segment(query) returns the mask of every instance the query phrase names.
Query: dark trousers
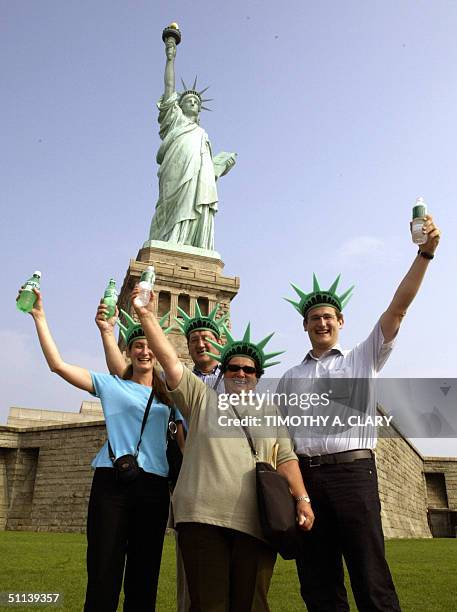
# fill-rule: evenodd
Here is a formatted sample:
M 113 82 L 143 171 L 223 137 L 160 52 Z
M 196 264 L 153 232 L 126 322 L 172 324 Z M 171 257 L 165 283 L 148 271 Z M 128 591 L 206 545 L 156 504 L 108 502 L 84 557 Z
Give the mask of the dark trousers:
M 191 602 L 190 612 L 233 612 L 268 611 L 267 595 L 276 557 L 275 553 L 263 542 L 249 535 L 231 529 L 199 523 L 179 523 L 178 527 L 178 539 L 184 562 Z
M 348 612 L 349 608 L 344 582 L 343 557 L 346 563 L 355 600 L 360 612 L 381 612 L 399 611 L 400 607 L 390 572 L 385 557 L 384 539 L 381 521 L 376 467 L 374 459 L 366 458 L 349 463 L 308 467 L 300 460 L 300 466 L 304 482 L 310 497 L 316 518 L 312 531 L 302 533 L 302 555 L 297 561 L 297 569 L 301 587 L 301 594 L 309 612 Z
M 155 610 L 156 596 L 165 529 L 168 515 L 169 491 L 167 478 L 141 471 L 139 477 L 132 483 L 125 485 L 118 483 L 113 468 L 97 468 L 94 475 L 89 503 L 87 529 L 87 564 L 88 580 L 84 612 L 113 612 L 117 610 L 119 596 L 124 575 L 124 612 L 150 612 Z

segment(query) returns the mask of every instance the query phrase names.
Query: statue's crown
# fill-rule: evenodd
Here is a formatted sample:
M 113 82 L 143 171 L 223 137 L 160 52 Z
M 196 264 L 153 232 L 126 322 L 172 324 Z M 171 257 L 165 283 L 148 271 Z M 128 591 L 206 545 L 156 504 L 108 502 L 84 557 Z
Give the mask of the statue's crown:
M 227 339 L 226 344 L 222 347 L 217 343 L 209 339 L 206 340 L 215 348 L 221 352 L 217 355 L 210 352 L 205 352 L 210 356 L 221 364 L 223 368 L 233 356 L 244 356 L 252 358 L 262 372 L 266 368 L 281 363 L 278 361 L 266 363 L 270 359 L 285 352 L 281 351 L 266 354 L 263 349 L 274 334 L 274 332 L 270 334 L 262 340 L 257 343 L 252 342 L 250 336 L 250 323 L 248 323 L 242 340 L 236 340 L 231 334 L 227 327 L 223 324 L 221 327 Z
M 183 99 L 186 95 L 192 95 L 196 96 L 199 100 L 200 108 L 206 110 L 212 110 L 202 105 L 206 102 L 212 101 L 212 99 L 206 99 L 202 98 L 202 94 L 209 88 L 209 86 L 200 91 L 196 90 L 197 80 L 197 75 L 191 88 L 188 88 L 182 78 L 181 81 L 184 89 L 183 92 L 179 93 L 179 103 L 180 105 Z
M 352 296 L 354 285 L 340 295 L 337 295 L 336 290 L 341 279 L 339 274 L 328 290 L 321 290 L 316 276 L 313 272 L 313 291 L 309 293 L 305 292 L 296 285 L 292 283 L 291 284 L 301 300 L 295 301 L 287 298 L 283 298 L 293 305 L 296 310 L 304 317 L 310 309 L 319 306 L 331 306 L 336 308 L 341 312 L 349 300 Z

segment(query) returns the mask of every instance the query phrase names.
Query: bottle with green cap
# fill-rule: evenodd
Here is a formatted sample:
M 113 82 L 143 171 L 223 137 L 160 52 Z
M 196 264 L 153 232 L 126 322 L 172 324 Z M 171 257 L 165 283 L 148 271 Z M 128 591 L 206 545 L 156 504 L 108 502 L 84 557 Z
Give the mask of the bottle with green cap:
M 21 312 L 28 313 L 32 310 L 37 298 L 33 290 L 35 288 L 39 290 L 40 286 L 41 272 L 39 271 L 35 271 L 32 276 L 32 277 L 27 280 L 22 287 L 22 290 L 19 297 L 16 302 L 16 306 Z
M 105 316 L 106 320 L 114 316 L 116 311 L 116 306 L 118 299 L 118 294 L 116 288 L 116 283 L 115 279 L 111 278 L 105 290 L 104 295 L 102 302 L 104 304 L 109 308 Z
M 425 201 L 423 197 L 417 197 L 415 205 L 412 210 L 412 223 L 411 227 L 412 239 L 413 243 L 420 245 L 424 244 L 428 241 L 428 236 L 422 232 L 424 222 L 424 218 L 427 213 L 427 207 Z
M 139 284 L 140 291 L 139 295 L 135 299 L 135 305 L 142 307 L 146 307 L 150 300 L 151 293 L 154 285 L 155 279 L 155 271 L 153 266 L 148 266 L 141 276 Z

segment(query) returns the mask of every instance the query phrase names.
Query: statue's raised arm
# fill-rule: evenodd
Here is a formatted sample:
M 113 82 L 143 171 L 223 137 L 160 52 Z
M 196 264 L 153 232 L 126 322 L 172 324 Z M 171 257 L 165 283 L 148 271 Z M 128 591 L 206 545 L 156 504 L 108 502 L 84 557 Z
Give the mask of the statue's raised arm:
M 164 91 L 163 100 L 168 100 L 175 91 L 175 76 L 174 63 L 176 55 L 176 50 L 177 42 L 180 41 L 180 35 L 178 39 L 174 36 L 170 34 L 170 31 L 175 30 L 178 34 L 179 30 L 176 24 L 173 24 L 164 30 L 163 39 L 164 37 L 166 56 L 166 62 L 164 78 Z M 171 27 L 176 25 L 176 28 Z
M 180 94 L 176 91 L 175 72 L 176 47 L 181 42 L 181 33 L 176 22 L 164 29 L 162 37 L 165 45 L 166 61 L 164 77 L 164 93 L 158 102 L 161 145 L 157 154 L 159 185 L 159 195 L 154 216 L 151 223 L 149 239 L 144 246 L 151 246 L 157 241 L 194 246 L 210 251 L 214 251 L 214 217 L 218 207 L 218 199 L 216 187 L 216 179 L 226 174 L 235 164 L 236 154 L 223 152 L 213 158 L 209 139 L 207 133 L 199 124 L 199 116 L 204 102 L 209 101 L 202 98 L 203 91 L 197 91 L 197 78 L 189 89 L 183 81 L 184 91 Z

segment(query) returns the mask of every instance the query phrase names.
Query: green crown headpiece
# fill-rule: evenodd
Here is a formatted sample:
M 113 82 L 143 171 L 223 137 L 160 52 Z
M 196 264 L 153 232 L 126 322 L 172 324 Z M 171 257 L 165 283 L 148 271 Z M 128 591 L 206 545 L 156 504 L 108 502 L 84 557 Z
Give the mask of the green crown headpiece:
M 117 323 L 120 329 L 120 333 L 128 348 L 134 340 L 145 338 L 145 334 L 143 329 L 140 324 L 136 321 L 125 311 L 121 309 L 120 312 L 123 316 L 127 324 L 127 325 L 122 324 L 118 318 Z M 158 321 L 165 334 L 168 334 L 173 328 L 173 326 L 167 326 L 166 323 L 170 313 L 168 312 Z
M 215 319 L 221 304 L 217 304 L 209 314 L 208 316 L 202 314 L 202 313 L 197 300 L 196 302 L 195 309 L 195 316 L 191 317 L 181 308 L 178 306 L 177 310 L 183 319 L 175 318 L 183 334 L 188 338 L 191 332 L 195 331 L 208 330 L 215 334 L 215 336 L 219 338 L 222 332 L 220 328 L 222 323 L 226 322 L 229 315 L 226 314 L 217 319 Z
M 183 99 L 186 95 L 192 95 L 196 96 L 199 100 L 200 105 L 200 109 L 212 110 L 202 105 L 206 102 L 212 101 L 212 99 L 206 99 L 202 98 L 202 94 L 209 88 L 209 86 L 198 92 L 196 88 L 197 82 L 197 77 L 196 75 L 192 88 L 188 88 L 182 78 L 181 80 L 184 90 L 183 92 L 179 94 L 179 103 L 180 105 Z
M 336 290 L 341 279 L 339 274 L 328 290 L 321 290 L 316 276 L 313 272 L 313 291 L 307 294 L 295 284 L 290 283 L 300 298 L 297 302 L 287 298 L 283 298 L 293 305 L 296 310 L 304 317 L 310 309 L 319 306 L 333 306 L 341 312 L 349 300 L 352 296 L 354 285 L 342 294 L 337 296 Z
M 225 366 L 230 359 L 235 356 L 245 356 L 254 360 L 258 364 L 260 371 L 266 368 L 281 363 L 278 361 L 267 363 L 268 360 L 285 352 L 281 351 L 266 354 L 263 349 L 274 334 L 274 332 L 270 334 L 262 340 L 257 343 L 252 342 L 250 338 L 250 323 L 248 323 L 242 340 L 235 340 L 225 325 L 222 325 L 222 329 L 227 339 L 226 344 L 222 347 L 217 343 L 209 339 L 207 341 L 221 353 L 215 354 L 208 352 L 205 353 Z

